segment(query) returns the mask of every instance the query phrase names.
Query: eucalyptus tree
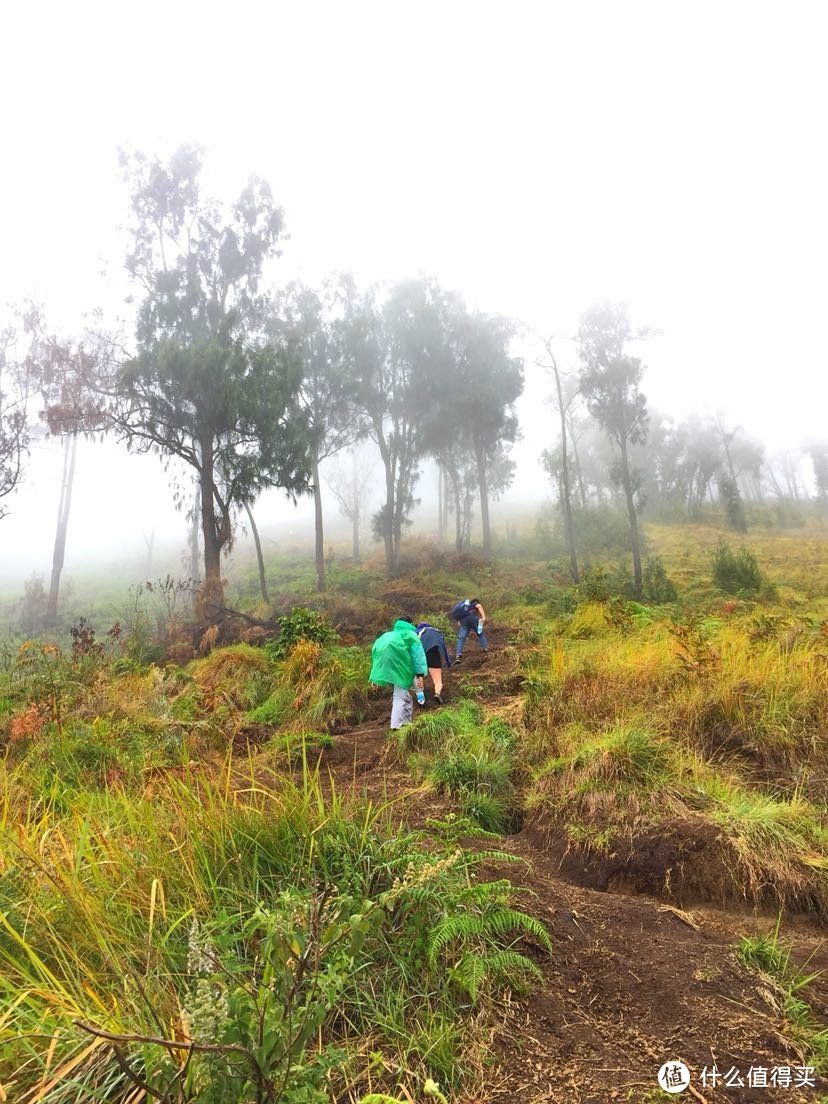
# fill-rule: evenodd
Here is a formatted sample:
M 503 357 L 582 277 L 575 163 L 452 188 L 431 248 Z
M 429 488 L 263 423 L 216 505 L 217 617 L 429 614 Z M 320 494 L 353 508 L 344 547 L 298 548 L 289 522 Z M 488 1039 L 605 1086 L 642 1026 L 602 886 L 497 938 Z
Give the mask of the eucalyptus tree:
M 30 303 L 25 314 L 25 328 L 30 337 L 30 346 L 26 361 L 26 372 L 32 388 L 38 392 L 41 405 L 40 416 L 49 434 L 62 440 L 63 459 L 49 590 L 45 614 L 45 625 L 54 626 L 57 620 L 61 579 L 64 563 L 75 478 L 79 436 L 93 434 L 106 427 L 106 416 L 97 389 L 98 381 L 113 363 L 113 339 L 108 335 L 87 328 L 83 337 L 77 340 L 61 338 L 48 330 L 42 311 Z
M 301 359 L 303 367 L 298 397 L 307 421 L 310 472 L 315 512 L 315 562 L 317 591 L 326 590 L 322 492 L 320 464 L 354 442 L 358 432 L 360 421 L 353 378 L 344 345 L 345 335 L 340 288 L 330 281 L 320 292 L 299 283 L 292 283 L 274 299 L 271 327 L 275 335 L 291 347 Z
M 511 355 L 511 344 L 516 332 L 514 323 L 504 318 L 468 310 L 459 295 L 444 295 L 441 317 L 443 350 L 441 359 L 433 358 L 426 364 L 422 382 L 423 423 L 421 436 L 423 449 L 434 456 L 451 485 L 456 511 L 463 511 L 463 521 L 458 521 L 457 544 L 467 544 L 471 504 L 479 497 L 484 553 L 491 552 L 490 499 L 502 493 L 511 481 L 514 469 L 506 454 L 519 435 L 514 403 L 523 390 L 523 360 Z M 473 479 L 475 485 L 473 493 L 468 486 Z
M 453 384 L 447 339 L 448 298 L 434 281 L 424 278 L 403 280 L 383 293 L 376 287 L 360 294 L 352 281 L 343 281 L 343 338 L 349 373 L 353 381 L 357 403 L 365 421 L 365 431 L 376 443 L 382 462 L 385 486 L 384 500 L 373 520 L 374 533 L 384 544 L 387 569 L 391 575 L 397 574 L 402 531 L 415 504 L 414 493 L 424 446 L 424 431 L 429 405 L 428 380 L 443 379 L 445 401 L 449 403 Z
M 493 465 L 500 454 L 517 440 L 519 427 L 514 405 L 524 387 L 523 360 L 510 354 L 511 343 L 516 333 L 516 326 L 510 319 L 478 312 L 464 312 L 455 319 L 456 367 L 449 404 L 456 412 L 458 422 L 468 436 L 477 470 L 484 554 L 491 553 L 492 543 L 489 505 Z
M 121 159 L 132 200 L 131 242 L 126 267 L 143 292 L 137 319 L 135 354 L 124 361 L 109 383 L 111 424 L 134 450 L 155 450 L 167 459 L 175 457 L 196 471 L 199 483 L 204 565 L 203 610 L 212 617 L 224 608 L 220 554 L 232 544 L 234 516 L 266 486 L 280 487 L 293 497 L 309 489 L 307 418 L 298 400 L 303 364 L 297 352 L 269 338 L 265 325 L 267 300 L 261 288 L 265 264 L 278 255 L 284 220 L 267 184 L 254 176 L 229 208 L 203 194 L 201 183 L 202 153 L 194 146 L 183 146 L 165 163 L 140 153 Z
M 570 382 L 564 380 L 562 371 L 554 352 L 553 341 L 551 337 L 544 342 L 545 357 L 537 362 L 551 374 L 556 389 L 552 401 L 559 413 L 561 441 L 560 446 L 560 462 L 556 463 L 554 456 L 549 450 L 545 451 L 543 459 L 551 475 L 553 468 L 557 469 L 559 482 L 559 494 L 570 563 L 570 572 L 575 585 L 580 581 L 572 513 L 571 490 L 573 470 L 569 455 L 569 426 L 568 417 L 570 410 L 578 395 L 578 387 L 564 386 Z
M 360 562 L 361 550 L 360 533 L 367 509 L 368 497 L 371 489 L 376 463 L 366 450 L 355 445 L 349 449 L 349 458 L 345 464 L 335 461 L 328 466 L 325 480 L 339 508 L 339 512 L 351 523 L 352 537 L 352 559 L 354 563 Z
M 646 398 L 639 389 L 644 367 L 640 359 L 631 355 L 628 348 L 631 341 L 644 335 L 644 331 L 633 331 L 625 304 L 605 302 L 592 307 L 583 315 L 578 333 L 579 355 L 582 363 L 580 386 L 588 409 L 616 446 L 618 453 L 614 474 L 623 489 L 628 516 L 636 595 L 640 596 L 642 585 L 641 544 L 638 519 L 640 492 L 640 473 L 631 463 L 631 447 L 646 441 L 648 425 Z

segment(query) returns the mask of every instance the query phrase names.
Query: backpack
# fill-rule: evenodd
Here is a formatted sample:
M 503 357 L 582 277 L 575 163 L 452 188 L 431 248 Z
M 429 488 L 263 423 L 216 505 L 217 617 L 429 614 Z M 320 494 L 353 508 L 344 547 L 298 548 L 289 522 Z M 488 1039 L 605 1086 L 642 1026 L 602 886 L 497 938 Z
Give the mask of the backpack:
M 470 599 L 463 599 L 455 604 L 452 608 L 451 613 L 452 619 L 460 621 L 459 620 L 469 613 L 471 605 Z

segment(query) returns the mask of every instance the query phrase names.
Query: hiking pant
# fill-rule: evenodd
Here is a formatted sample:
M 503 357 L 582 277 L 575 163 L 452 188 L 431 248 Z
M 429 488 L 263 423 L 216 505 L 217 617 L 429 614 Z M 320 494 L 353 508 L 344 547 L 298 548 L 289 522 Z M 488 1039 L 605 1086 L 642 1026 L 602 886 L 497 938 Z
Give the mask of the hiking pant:
M 413 704 L 411 694 L 407 687 L 394 685 L 393 692 L 390 727 L 393 731 L 411 723 L 413 712 Z
M 484 650 L 488 650 L 488 642 L 484 632 L 480 634 L 476 632 L 479 619 L 472 619 L 468 618 L 459 622 L 459 628 L 456 649 L 456 657 L 461 655 L 466 640 L 471 632 L 477 639 L 480 647 Z

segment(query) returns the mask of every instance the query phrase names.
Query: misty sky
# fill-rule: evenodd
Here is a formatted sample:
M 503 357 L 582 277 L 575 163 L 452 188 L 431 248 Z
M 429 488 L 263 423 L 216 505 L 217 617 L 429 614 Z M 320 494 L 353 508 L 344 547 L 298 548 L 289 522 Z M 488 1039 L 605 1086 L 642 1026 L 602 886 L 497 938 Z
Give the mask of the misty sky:
M 573 332 L 580 312 L 600 297 L 625 298 L 634 320 L 662 331 L 642 352 L 649 367 L 644 388 L 652 404 L 672 414 L 720 408 L 775 448 L 823 434 L 828 387 L 821 336 L 828 250 L 825 33 L 828 16 L 824 3 L 736 1 L 684 4 L 622 0 L 598 3 L 340 2 L 64 4 L 31 1 L 4 8 L 4 169 L 0 177 L 0 301 L 41 297 L 55 323 L 69 331 L 89 308 L 117 311 L 126 293 L 119 226 L 127 217 L 127 197 L 117 175 L 118 145 L 165 153 L 189 139 L 207 147 L 207 184 L 216 193 L 233 198 L 252 170 L 267 178 L 285 209 L 290 237 L 278 275 L 314 281 L 333 269 L 352 269 L 366 282 L 426 270 L 483 309 L 508 313 L 543 332 Z M 131 511 L 157 509 L 160 520 L 173 518 L 158 461 L 115 458 L 106 446 L 95 458 L 96 489 L 78 485 L 78 505 L 91 521 L 69 538 L 86 541 L 110 472 L 121 477 L 111 516 L 129 529 Z M 43 534 L 52 528 L 58 470 L 41 459 L 0 530 L 0 554 L 28 549 L 44 568 Z M 534 371 L 522 406 L 521 487 L 544 491 L 536 456 L 546 444 L 545 380 Z

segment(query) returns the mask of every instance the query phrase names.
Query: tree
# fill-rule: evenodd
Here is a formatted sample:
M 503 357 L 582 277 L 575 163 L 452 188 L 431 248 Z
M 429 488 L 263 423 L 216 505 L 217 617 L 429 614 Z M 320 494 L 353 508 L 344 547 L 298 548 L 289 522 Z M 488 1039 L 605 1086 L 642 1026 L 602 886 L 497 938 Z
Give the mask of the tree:
M 350 375 L 354 381 L 357 403 L 365 418 L 368 433 L 379 449 L 385 475 L 385 500 L 373 520 L 374 532 L 384 543 L 387 569 L 392 576 L 397 573 L 402 530 L 410 519 L 423 444 L 423 427 L 428 404 L 425 380 L 441 376 L 444 383 L 450 378 L 450 362 L 446 345 L 447 296 L 433 281 L 422 278 L 405 280 L 392 287 L 380 304 L 376 288 L 360 295 L 351 281 L 343 285 L 344 317 L 343 335 Z
M 724 507 L 728 525 L 739 532 L 746 532 L 748 527 L 743 505 L 737 482 L 728 471 L 720 471 L 718 479 L 719 496 Z
M 20 365 L 13 361 L 11 354 L 16 338 L 14 328 L 8 327 L 0 331 L 0 520 L 7 515 L 8 509 L 3 500 L 13 492 L 23 478 L 23 463 L 29 443 L 28 407 L 31 390 L 31 381 L 26 364 Z
M 581 390 L 588 409 L 617 447 L 618 457 L 615 475 L 623 489 L 628 514 L 636 596 L 640 596 L 642 588 L 641 546 L 638 522 L 638 506 L 636 499 L 640 491 L 639 472 L 632 467 L 630 460 L 630 446 L 645 442 L 647 434 L 647 418 L 646 399 L 639 389 L 644 367 L 640 359 L 629 355 L 627 348 L 630 341 L 643 336 L 644 332 L 633 332 L 625 305 L 606 302 L 592 307 L 582 318 L 578 333 L 579 353 L 583 367 L 580 375 Z
M 490 470 L 498 452 L 518 438 L 518 423 L 513 404 L 523 391 L 523 360 L 510 356 L 510 345 L 515 333 L 515 326 L 510 320 L 477 312 L 467 314 L 464 309 L 455 320 L 456 369 L 452 384 L 453 394 L 449 405 L 455 413 L 457 424 L 468 437 L 477 469 L 484 554 L 490 554 L 492 545 L 489 511 L 490 487 Z
M 58 606 L 75 478 L 79 435 L 91 435 L 105 426 L 105 416 L 96 387 L 101 374 L 111 362 L 111 337 L 88 329 L 83 338 L 77 341 L 62 339 L 48 332 L 42 312 L 31 305 L 26 316 L 26 327 L 31 336 L 31 346 L 27 360 L 27 372 L 40 393 L 43 404 L 41 415 L 51 435 L 63 438 L 63 463 L 45 624 L 51 627 L 57 623 Z
M 224 609 L 220 557 L 232 542 L 233 522 L 238 511 L 266 486 L 281 487 L 293 498 L 308 489 L 307 420 L 297 401 L 302 375 L 302 360 L 289 349 L 265 339 L 264 324 L 266 300 L 260 289 L 264 263 L 277 255 L 284 218 L 266 183 L 253 177 L 229 211 L 202 195 L 200 186 L 201 154 L 195 147 L 182 146 L 165 165 L 140 153 L 122 162 L 132 196 L 132 241 L 126 268 L 145 291 L 136 329 L 137 353 L 123 363 L 109 387 L 111 423 L 133 449 L 158 451 L 166 458 L 177 457 L 198 473 L 204 564 L 204 610 L 212 616 Z
M 513 466 L 503 464 L 505 453 L 518 436 L 518 424 L 513 404 L 523 389 L 523 361 L 510 355 L 510 345 L 516 329 L 509 319 L 468 311 L 460 296 L 443 294 L 438 324 L 442 330 L 440 355 L 425 359 L 420 376 L 420 401 L 423 411 L 420 438 L 421 449 L 433 455 L 451 487 L 457 523 L 457 550 L 467 545 L 473 500 L 479 496 L 484 551 L 489 554 L 492 544 L 489 512 L 494 466 L 499 465 L 499 492 L 505 489 L 502 480 L 511 477 Z
M 570 391 L 569 401 L 565 401 L 562 384 L 562 375 L 552 348 L 552 338 L 545 341 L 546 360 L 542 363 L 552 375 L 555 386 L 555 395 L 553 400 L 559 413 L 561 437 L 560 486 L 560 499 L 570 563 L 570 570 L 574 584 L 579 584 L 579 574 L 571 502 L 571 475 L 568 445 L 568 429 L 567 418 L 568 408 L 578 392 Z
M 264 559 L 260 537 L 250 503 L 246 500 L 243 505 L 250 527 L 254 543 L 256 553 L 260 587 L 262 598 L 265 603 L 269 604 L 269 596 L 267 588 Z
M 340 513 L 352 523 L 352 558 L 355 564 L 360 561 L 360 537 L 361 525 L 366 513 L 367 499 L 375 466 L 374 460 L 363 450 L 353 447 L 350 452 L 350 461 L 345 465 L 329 465 L 326 482 L 339 506 Z
M 828 502 L 828 442 L 810 441 L 806 447 L 812 463 L 816 487 L 817 498 L 824 502 Z
M 477 471 L 475 461 L 464 436 L 458 436 L 443 446 L 437 457 L 441 469 L 444 473 L 451 492 L 448 504 L 449 510 L 454 512 L 455 520 L 455 549 L 459 553 L 469 546 L 471 537 L 472 509 L 477 494 Z
M 315 510 L 315 549 L 316 587 L 319 592 L 326 590 L 322 493 L 319 464 L 353 441 L 357 430 L 354 387 L 343 352 L 341 320 L 337 318 L 339 295 L 336 287 L 328 283 L 321 293 L 294 282 L 275 301 L 276 316 L 272 324 L 275 332 L 291 343 L 301 357 L 304 366 L 299 398 L 308 422 L 310 468 Z

